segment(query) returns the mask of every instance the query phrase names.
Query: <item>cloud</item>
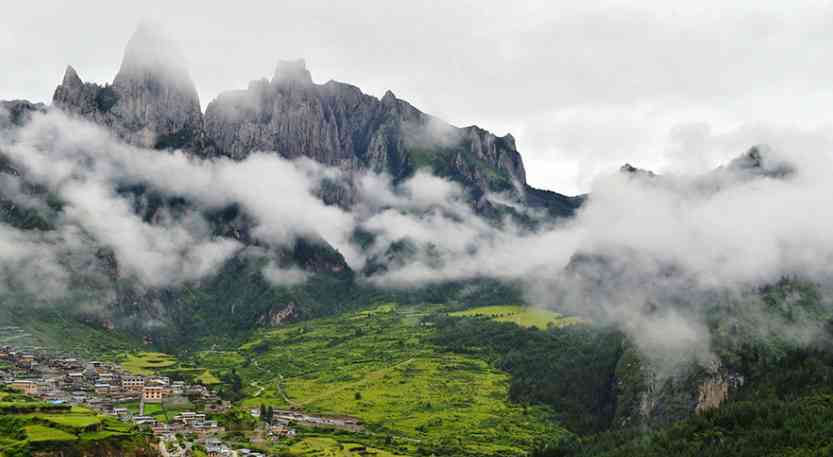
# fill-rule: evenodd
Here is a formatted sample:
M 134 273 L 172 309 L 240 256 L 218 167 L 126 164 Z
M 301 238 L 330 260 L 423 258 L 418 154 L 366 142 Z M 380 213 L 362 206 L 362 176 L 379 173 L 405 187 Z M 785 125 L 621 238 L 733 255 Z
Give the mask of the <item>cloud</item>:
M 274 247 L 288 247 L 299 237 L 322 238 L 350 254 L 349 239 L 353 225 L 352 215 L 340 208 L 324 204 L 315 194 L 324 179 L 337 177 L 337 172 L 305 159 L 291 162 L 272 154 L 254 154 L 242 163 L 226 159 L 200 160 L 178 151 L 169 153 L 130 146 L 119 141 L 106 130 L 85 121 L 67 116 L 55 109 L 46 114 L 37 116 L 2 146 L 4 152 L 32 183 L 43 186 L 59 198 L 64 205 L 60 224 L 78 228 L 102 245 L 113 249 L 122 276 L 134 278 L 147 287 L 161 287 L 199 279 L 215 272 L 223 262 L 240 251 L 242 245 L 234 240 L 215 236 L 203 215 L 203 210 L 238 204 L 254 219 L 253 236 L 263 244 Z M 144 216 L 135 209 L 145 204 L 129 193 L 120 193 L 119 189 L 137 185 L 170 196 L 184 197 L 196 205 L 183 211 L 169 211 L 163 207 Z M 293 270 L 286 276 L 296 283 L 304 277 Z M 279 271 L 272 268 L 267 276 L 279 282 Z
M 305 57 L 317 82 L 348 81 L 379 97 L 388 89 L 428 112 L 438 114 L 458 125 L 477 124 L 501 134 L 511 130 L 522 150 L 531 184 L 569 194 L 587 192 L 594 175 L 631 160 L 656 170 L 664 164 L 668 136 L 674 125 L 708 121 L 716 132 L 728 131 L 743 123 L 756 122 L 782 126 L 797 123 L 808 125 L 830 121 L 832 66 L 825 62 L 831 51 L 830 5 L 822 2 L 794 2 L 786 9 L 781 2 L 710 2 L 694 4 L 659 2 L 526 2 L 507 8 L 497 1 L 432 4 L 370 1 L 344 8 L 322 0 L 269 4 L 243 1 L 237 9 L 188 0 L 175 3 L 150 0 L 111 11 L 102 0 L 73 4 L 47 0 L 39 3 L 16 3 L 7 10 L 20 20 L 0 26 L 0 56 L 8 69 L 0 78 L 0 96 L 48 101 L 67 64 L 72 64 L 90 81 L 111 81 L 125 44 L 138 19 L 146 16 L 163 23 L 182 46 L 204 104 L 226 89 L 242 88 L 259 75 L 271 75 L 277 59 Z M 620 146 L 605 149 L 619 138 Z M 383 44 L 377 36 L 389 37 Z
M 236 241 L 214 235 L 203 213 L 232 204 L 239 205 L 251 219 L 265 278 L 277 287 L 302 284 L 309 274 L 276 258 L 272 248 L 289 248 L 298 237 L 323 240 L 341 251 L 355 270 L 382 262 L 384 268 L 374 269 L 363 279 L 378 287 L 403 287 L 477 278 L 495 278 L 524 285 L 530 302 L 585 316 L 598 323 L 616 325 L 633 338 L 638 347 L 669 367 L 682 356 L 706 364 L 713 360 L 707 316 L 715 306 L 742 311 L 759 323 L 755 330 L 807 341 L 812 329 L 766 316 L 765 305 L 755 298 L 757 289 L 789 276 L 827 283 L 833 278 L 833 216 L 827 209 L 832 188 L 833 158 L 825 149 L 828 135 L 784 132 L 776 136 L 784 141 L 706 173 L 616 173 L 596 176 L 590 196 L 575 218 L 550 224 L 539 213 L 527 213 L 540 223 L 533 229 L 511 219 L 487 220 L 473 210 L 465 191 L 457 184 L 422 171 L 398 184 L 387 175 L 348 173 L 304 159 L 288 161 L 271 152 L 255 153 L 243 161 L 198 159 L 180 152 L 155 151 L 125 145 L 101 128 L 53 110 L 38 116 L 1 144 L 0 149 L 30 181 L 56 196 L 64 207 L 55 220 L 57 230 L 46 232 L 21 231 L 0 224 L 3 282 L 10 290 L 22 272 L 58 297 L 78 273 L 94 263 L 96 246 L 107 246 L 117 260 L 120 275 L 133 278 L 148 287 L 165 287 L 211 276 L 230 256 L 253 254 Z M 748 137 L 747 129 L 721 135 L 699 125 L 679 129 L 680 148 L 732 148 Z M 192 202 L 186 209 L 161 209 L 147 213 L 147 201 L 123 189 L 137 186 Z M 353 193 L 347 207 L 324 204 L 321 197 L 325 182 L 334 182 Z M 517 208 L 510 196 L 491 195 L 493 204 Z M 369 245 L 357 246 L 354 236 L 357 230 L 371 234 Z M 2 188 L 32 198 L 13 179 Z
M 270 262 L 263 270 L 264 277 L 272 284 L 276 286 L 292 286 L 301 284 L 307 280 L 308 273 L 298 268 L 279 268 L 274 262 Z
M 745 316 L 746 320 L 758 323 L 750 332 L 806 343 L 816 327 L 811 319 L 779 320 L 757 296 L 760 288 L 786 278 L 800 278 L 826 284 L 833 280 L 833 214 L 826 210 L 833 187 L 828 177 L 833 173 L 833 157 L 828 153 L 758 147 L 755 152 L 705 174 L 674 174 L 616 173 L 596 177 L 588 200 L 574 219 L 532 230 L 516 226 L 509 219 L 496 224 L 485 221 L 464 204 L 454 186 L 431 185 L 435 178 L 418 176 L 392 193 L 376 192 L 385 208 L 361 220 L 360 227 L 376 235 L 370 253 L 382 256 L 396 243 L 407 239 L 413 246 L 401 256 L 405 259 L 370 277 L 374 285 L 401 287 L 483 277 L 497 278 L 523 284 L 530 301 L 621 328 L 665 371 L 692 359 L 706 365 L 714 360 L 708 327 L 716 309 Z M 366 189 L 385 189 L 384 185 L 366 177 Z M 406 189 L 419 187 L 424 191 L 413 195 Z

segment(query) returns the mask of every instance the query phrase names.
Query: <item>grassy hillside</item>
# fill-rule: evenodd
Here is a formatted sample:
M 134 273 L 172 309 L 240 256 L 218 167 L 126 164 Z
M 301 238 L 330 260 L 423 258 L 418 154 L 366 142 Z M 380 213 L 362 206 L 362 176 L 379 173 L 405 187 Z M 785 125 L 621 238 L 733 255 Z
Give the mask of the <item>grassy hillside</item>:
M 111 451 L 113 455 L 135 456 L 152 454 L 146 437 L 132 427 L 113 418 L 99 415 L 85 408 L 57 405 L 36 401 L 28 397 L 6 390 L 0 390 L 0 455 L 8 457 L 26 457 L 32 455 L 55 455 L 59 450 L 67 455 L 83 455 L 85 451 L 94 449 L 98 452 Z
M 560 327 L 576 324 L 582 322 L 574 317 L 567 317 L 553 311 L 546 309 L 527 306 L 513 305 L 497 305 L 493 306 L 476 307 L 457 312 L 450 313 L 451 316 L 464 317 L 484 317 L 492 319 L 499 322 L 510 322 L 523 327 L 536 327 L 542 329 L 552 326 Z
M 0 344 L 11 344 L 18 347 L 35 346 L 43 347 L 55 352 L 60 352 L 88 359 L 95 359 L 112 357 L 121 352 L 134 350 L 142 346 L 141 340 L 124 332 L 107 330 L 99 323 L 84 322 L 77 314 L 54 307 L 43 307 L 13 306 L 5 307 L 0 304 L 0 327 L 7 325 L 20 327 L 21 332 L 0 332 Z
M 400 306 L 389 304 L 366 310 L 301 323 L 261 332 L 234 352 L 200 352 L 195 363 L 229 376 L 231 370 L 242 379 L 245 406 L 270 405 L 275 407 L 300 409 L 312 413 L 358 416 L 366 426 L 366 432 L 357 436 L 335 437 L 336 441 L 362 442 L 407 455 L 435 452 L 439 455 L 521 455 L 533 448 L 540 437 L 556 439 L 567 432 L 552 423 L 553 411 L 543 406 L 526 406 L 509 402 L 510 376 L 480 357 L 443 351 L 430 341 L 437 331 L 425 318 L 441 310 L 439 306 Z

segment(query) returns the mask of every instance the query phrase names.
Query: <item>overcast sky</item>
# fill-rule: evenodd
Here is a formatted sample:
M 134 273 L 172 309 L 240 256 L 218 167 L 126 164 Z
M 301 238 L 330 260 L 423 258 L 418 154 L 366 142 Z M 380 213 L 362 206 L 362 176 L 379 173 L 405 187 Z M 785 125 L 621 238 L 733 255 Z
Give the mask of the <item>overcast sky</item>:
M 750 2 L 700 1 L 694 6 L 663 1 L 618 2 L 391 1 L 335 2 L 311 0 L 262 2 L 238 0 L 230 2 L 151 0 L 136 2 L 42 0 L 4 5 L 0 28 L 0 99 L 20 98 L 48 102 L 68 63 L 74 66 L 85 81 L 110 82 L 118 68 L 126 41 L 141 19 L 161 23 L 181 45 L 204 105 L 221 91 L 245 87 L 249 80 L 271 76 L 277 59 L 304 57 L 317 83 L 333 79 L 354 84 L 379 97 L 388 89 L 422 109 L 460 126 L 476 124 L 500 134 L 513 133 L 524 159 L 530 184 L 570 194 L 587 190 L 593 177 L 627 162 L 659 171 L 696 171 L 709 168 L 757 143 L 830 152 L 833 145 L 833 5 L 828 2 Z

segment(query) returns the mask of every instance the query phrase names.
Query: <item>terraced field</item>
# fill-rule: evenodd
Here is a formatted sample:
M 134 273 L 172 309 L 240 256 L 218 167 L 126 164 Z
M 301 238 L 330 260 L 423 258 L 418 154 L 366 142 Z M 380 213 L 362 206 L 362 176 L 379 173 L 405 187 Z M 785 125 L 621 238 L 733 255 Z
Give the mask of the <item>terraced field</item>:
M 392 453 L 355 443 L 349 443 L 341 442 L 329 437 L 308 437 L 292 445 L 289 449 L 289 453 L 300 456 L 331 457 L 404 457 Z
M 22 395 L 11 392 L 0 392 L 0 450 L 0 456 L 5 455 L 25 456 L 33 452 L 53 452 L 72 442 L 74 448 L 81 449 L 91 446 L 100 449 L 112 449 L 118 453 L 112 455 L 131 455 L 130 450 L 146 446 L 144 439 L 129 425 L 110 417 L 101 416 L 86 408 L 58 406 L 36 401 Z
M 458 312 L 450 313 L 451 316 L 470 317 L 485 317 L 502 322 L 511 322 L 523 327 L 535 327 L 543 329 L 549 326 L 562 327 L 583 322 L 575 317 L 567 317 L 553 311 L 536 307 L 513 305 L 506 305 L 504 306 L 490 306 L 473 308 Z
M 129 353 L 120 362 L 121 366 L 130 372 L 137 375 L 151 375 L 161 369 L 173 367 L 177 362 L 175 357 L 167 354 L 154 352 Z
M 249 407 L 265 404 L 281 408 L 297 408 L 311 413 L 351 415 L 360 418 L 366 426 L 366 437 L 331 437 L 343 445 L 348 442 L 378 445 L 380 436 L 392 443 L 386 450 L 411 456 L 422 448 L 432 449 L 445 448 L 473 455 L 523 455 L 531 448 L 536 438 L 544 435 L 557 436 L 561 431 L 549 419 L 553 412 L 545 407 L 516 405 L 508 402 L 509 375 L 476 357 L 440 351 L 427 340 L 433 333 L 433 327 L 421 320 L 427 313 L 441 311 L 436 307 L 404 307 L 384 305 L 371 310 L 300 323 L 260 333 L 237 351 L 239 357 L 206 352 L 198 355 L 199 363 L 219 372 L 235 368 L 243 379 L 247 398 L 242 405 Z M 350 455 L 315 450 L 316 446 L 309 445 L 302 450 L 298 447 L 290 448 L 290 452 L 300 455 Z

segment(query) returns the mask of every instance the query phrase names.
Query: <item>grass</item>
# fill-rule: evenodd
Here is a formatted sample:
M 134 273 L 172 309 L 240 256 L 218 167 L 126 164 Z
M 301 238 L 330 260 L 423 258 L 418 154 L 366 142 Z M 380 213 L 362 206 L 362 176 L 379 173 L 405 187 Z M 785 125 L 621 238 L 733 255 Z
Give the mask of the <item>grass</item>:
M 77 440 L 77 436 L 71 434 L 58 429 L 48 427 L 40 425 L 29 425 L 24 427 L 28 440 L 33 443 L 40 442 L 73 442 Z
M 553 412 L 543 407 L 525 407 L 508 402 L 509 375 L 494 368 L 479 358 L 440 351 L 427 340 L 435 330 L 421 323 L 421 318 L 436 309 L 425 307 L 402 307 L 387 305 L 373 310 L 304 322 L 262 332 L 240 348 L 239 355 L 250 358 L 248 362 L 235 367 L 243 379 L 248 399 L 243 402 L 244 407 L 254 407 L 262 403 L 280 407 L 293 407 L 316 413 L 349 415 L 361 418 L 369 432 L 402 438 L 404 448 L 394 448 L 395 453 L 414 454 L 417 446 L 430 445 L 450 440 L 460 445 L 466 453 L 480 455 L 524 455 L 538 435 L 561 433 L 549 419 Z M 200 362 L 212 368 L 211 353 L 201 353 Z M 217 362 L 218 370 L 225 366 L 226 356 Z
M 329 437 L 306 437 L 289 448 L 290 455 L 303 456 L 330 457 L 363 457 L 367 456 L 384 457 L 402 457 L 379 449 L 370 448 L 357 443 L 341 442 Z
M 52 424 L 73 428 L 86 429 L 92 426 L 101 424 L 101 420 L 98 416 L 90 414 L 74 414 L 50 414 L 36 415 L 35 417 L 46 421 Z
M 1 303 L 9 309 L 0 309 L 0 320 L 21 327 L 25 333 L 25 337 L 8 342 L 20 346 L 30 345 L 48 348 L 60 348 L 60 352 L 73 354 L 79 358 L 108 360 L 117 353 L 130 350 L 141 345 L 141 342 L 124 334 L 107 330 L 99 326 L 82 322 L 75 316 L 62 310 L 63 307 L 43 307 L 29 306 L 25 299 L 21 301 L 9 300 Z M 78 297 L 81 303 L 88 301 L 83 297 Z
M 523 327 L 535 327 L 543 329 L 551 325 L 561 327 L 581 323 L 580 319 L 573 317 L 566 317 L 560 314 L 550 310 L 534 307 L 530 307 L 515 305 L 505 305 L 501 306 L 490 306 L 473 308 L 458 312 L 450 313 L 451 316 L 474 317 L 487 317 L 500 322 L 510 322 Z
M 162 353 L 152 352 L 142 352 L 135 354 L 128 354 L 121 363 L 122 367 L 131 373 L 137 375 L 152 375 L 158 370 L 174 366 L 177 362 L 174 356 Z
M 210 370 L 205 370 L 203 373 L 195 378 L 197 382 L 207 386 L 219 384 L 221 383 L 221 380 L 214 375 Z
M 74 447 L 64 447 L 76 442 L 91 443 L 98 448 L 105 439 L 109 445 L 138 437 L 131 425 L 121 422 L 114 418 L 100 415 L 84 407 L 74 406 L 61 411 L 53 409 L 48 412 L 33 411 L 21 406 L 33 405 L 33 401 L 17 401 L 18 408 L 0 414 L 0 424 L 4 424 L 0 431 L 0 457 L 5 453 L 12 455 L 29 455 L 19 453 L 30 444 L 36 444 L 38 449 L 47 452 L 57 452 L 60 448 L 68 451 Z
M 182 404 L 174 404 L 168 403 L 164 404 L 158 403 L 149 403 L 145 402 L 144 415 L 153 417 L 155 419 L 162 422 L 170 422 L 177 415 L 186 411 L 194 411 L 195 407 L 189 401 Z M 132 414 L 136 415 L 139 411 L 139 401 L 130 401 L 120 405 L 125 408 Z

